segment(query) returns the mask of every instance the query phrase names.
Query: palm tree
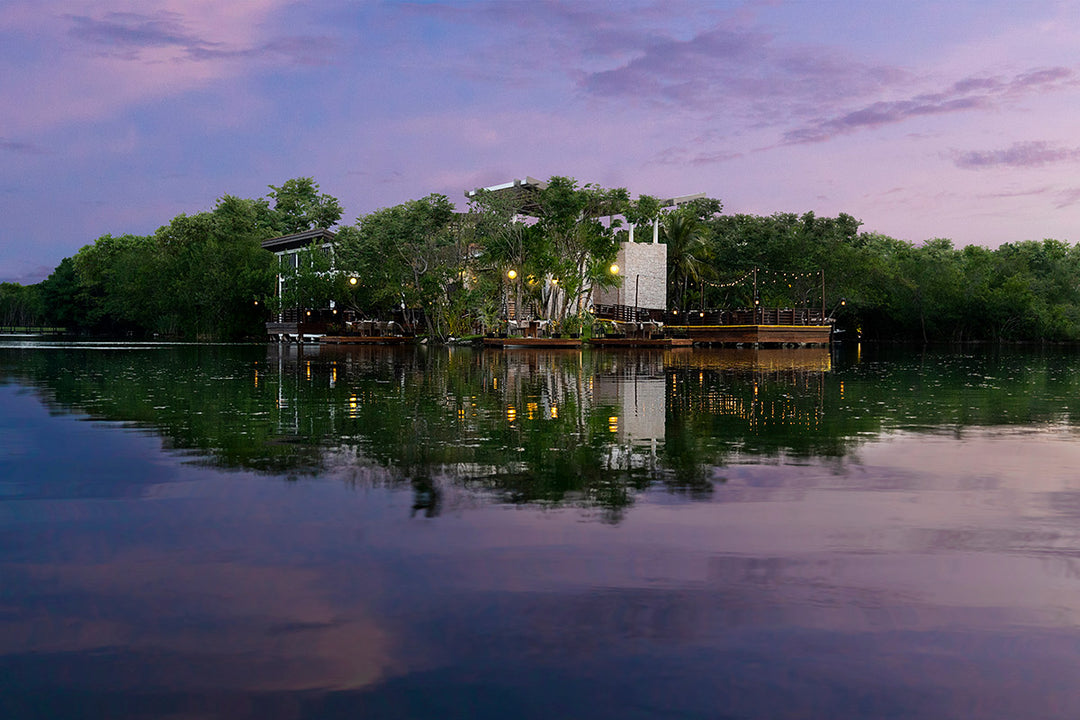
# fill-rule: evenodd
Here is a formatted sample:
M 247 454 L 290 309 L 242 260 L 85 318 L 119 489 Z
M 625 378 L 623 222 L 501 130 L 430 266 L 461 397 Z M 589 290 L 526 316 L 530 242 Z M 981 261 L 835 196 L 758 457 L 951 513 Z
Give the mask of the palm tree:
M 707 269 L 706 261 L 707 249 L 705 230 L 704 226 L 694 214 L 685 209 L 680 209 L 663 217 L 662 237 L 667 247 L 667 265 L 669 296 L 678 296 L 680 308 L 685 308 L 687 296 L 691 282 L 700 282 Z

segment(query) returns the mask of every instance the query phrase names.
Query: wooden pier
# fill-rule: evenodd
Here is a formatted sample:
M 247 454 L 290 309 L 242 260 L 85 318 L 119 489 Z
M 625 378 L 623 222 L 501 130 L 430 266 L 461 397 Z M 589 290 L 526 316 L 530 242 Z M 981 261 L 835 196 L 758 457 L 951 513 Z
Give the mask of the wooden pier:
M 744 325 L 699 325 L 669 326 L 669 330 L 677 331 L 688 336 L 694 343 L 726 345 L 817 345 L 826 346 L 830 344 L 832 325 L 808 325 L 746 324 Z

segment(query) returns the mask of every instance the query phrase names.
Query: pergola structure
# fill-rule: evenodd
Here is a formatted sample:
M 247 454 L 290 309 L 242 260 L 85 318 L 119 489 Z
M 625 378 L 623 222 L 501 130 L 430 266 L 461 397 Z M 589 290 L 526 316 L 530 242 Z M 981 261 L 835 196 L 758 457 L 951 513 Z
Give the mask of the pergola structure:
M 269 239 L 262 242 L 260 247 L 275 254 L 277 260 L 276 287 L 277 298 L 281 296 L 284 284 L 284 276 L 283 272 L 286 268 L 294 270 L 298 267 L 300 253 L 315 244 L 325 252 L 332 252 L 333 244 L 336 236 L 333 231 L 326 229 L 318 228 L 301 232 Z
M 281 298 L 286 280 L 286 273 L 295 271 L 299 267 L 300 253 L 315 244 L 323 252 L 332 253 L 336 234 L 329 229 L 318 228 L 269 239 L 262 242 L 260 247 L 276 255 L 276 297 Z M 294 308 L 290 314 L 281 308 L 274 319 L 265 325 L 269 335 L 282 339 L 293 337 L 301 341 L 305 336 L 316 337 L 323 333 L 325 324 L 316 321 L 306 322 Z

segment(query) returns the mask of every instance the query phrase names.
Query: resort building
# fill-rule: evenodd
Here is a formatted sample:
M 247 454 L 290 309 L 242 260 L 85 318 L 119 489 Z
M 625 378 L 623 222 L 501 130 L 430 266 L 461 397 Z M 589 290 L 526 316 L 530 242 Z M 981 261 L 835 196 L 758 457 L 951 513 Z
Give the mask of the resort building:
M 598 315 L 619 320 L 634 321 L 662 318 L 667 309 L 667 246 L 659 242 L 660 216 L 652 221 L 651 242 L 635 242 L 635 224 L 627 223 L 628 238 L 620 244 L 617 256 L 609 271 L 619 280 L 613 287 L 593 289 L 591 305 Z M 465 197 L 471 201 L 484 192 L 507 197 L 508 201 L 521 202 L 521 215 L 535 217 L 535 206 L 530 207 L 527 196 L 547 188 L 547 183 L 529 175 L 496 185 L 465 191 Z M 661 208 L 674 208 L 693 200 L 707 197 L 704 193 L 664 199 L 661 203 Z

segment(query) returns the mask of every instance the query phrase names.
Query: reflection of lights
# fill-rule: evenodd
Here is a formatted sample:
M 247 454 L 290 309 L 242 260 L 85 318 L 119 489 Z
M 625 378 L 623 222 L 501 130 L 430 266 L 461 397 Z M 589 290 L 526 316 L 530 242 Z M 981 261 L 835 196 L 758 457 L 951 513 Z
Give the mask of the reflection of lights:
M 618 416 L 612 416 L 608 418 L 608 426 L 609 432 L 613 433 L 618 431 Z
M 254 387 L 258 389 L 259 381 L 259 377 L 258 370 L 255 370 L 254 375 Z
M 351 418 L 355 418 L 357 414 L 357 409 L 358 403 L 356 395 L 352 393 L 349 400 L 349 415 Z
M 309 380 L 311 379 L 311 366 L 310 361 L 306 363 L 306 379 Z
M 335 385 L 337 381 L 337 369 L 335 365 L 331 370 L 331 386 Z
M 533 420 L 538 410 L 538 403 L 534 402 L 529 402 L 526 407 L 527 411 L 527 420 Z
M 458 413 L 458 419 L 463 422 L 466 418 L 466 410 L 463 408 L 459 408 Z
M 516 419 L 517 413 L 516 408 L 509 406 L 506 413 L 508 423 L 513 423 Z
M 557 419 L 558 417 L 558 409 L 555 405 L 550 408 L 551 419 Z
M 493 378 L 493 389 L 498 389 L 498 380 L 497 378 Z

